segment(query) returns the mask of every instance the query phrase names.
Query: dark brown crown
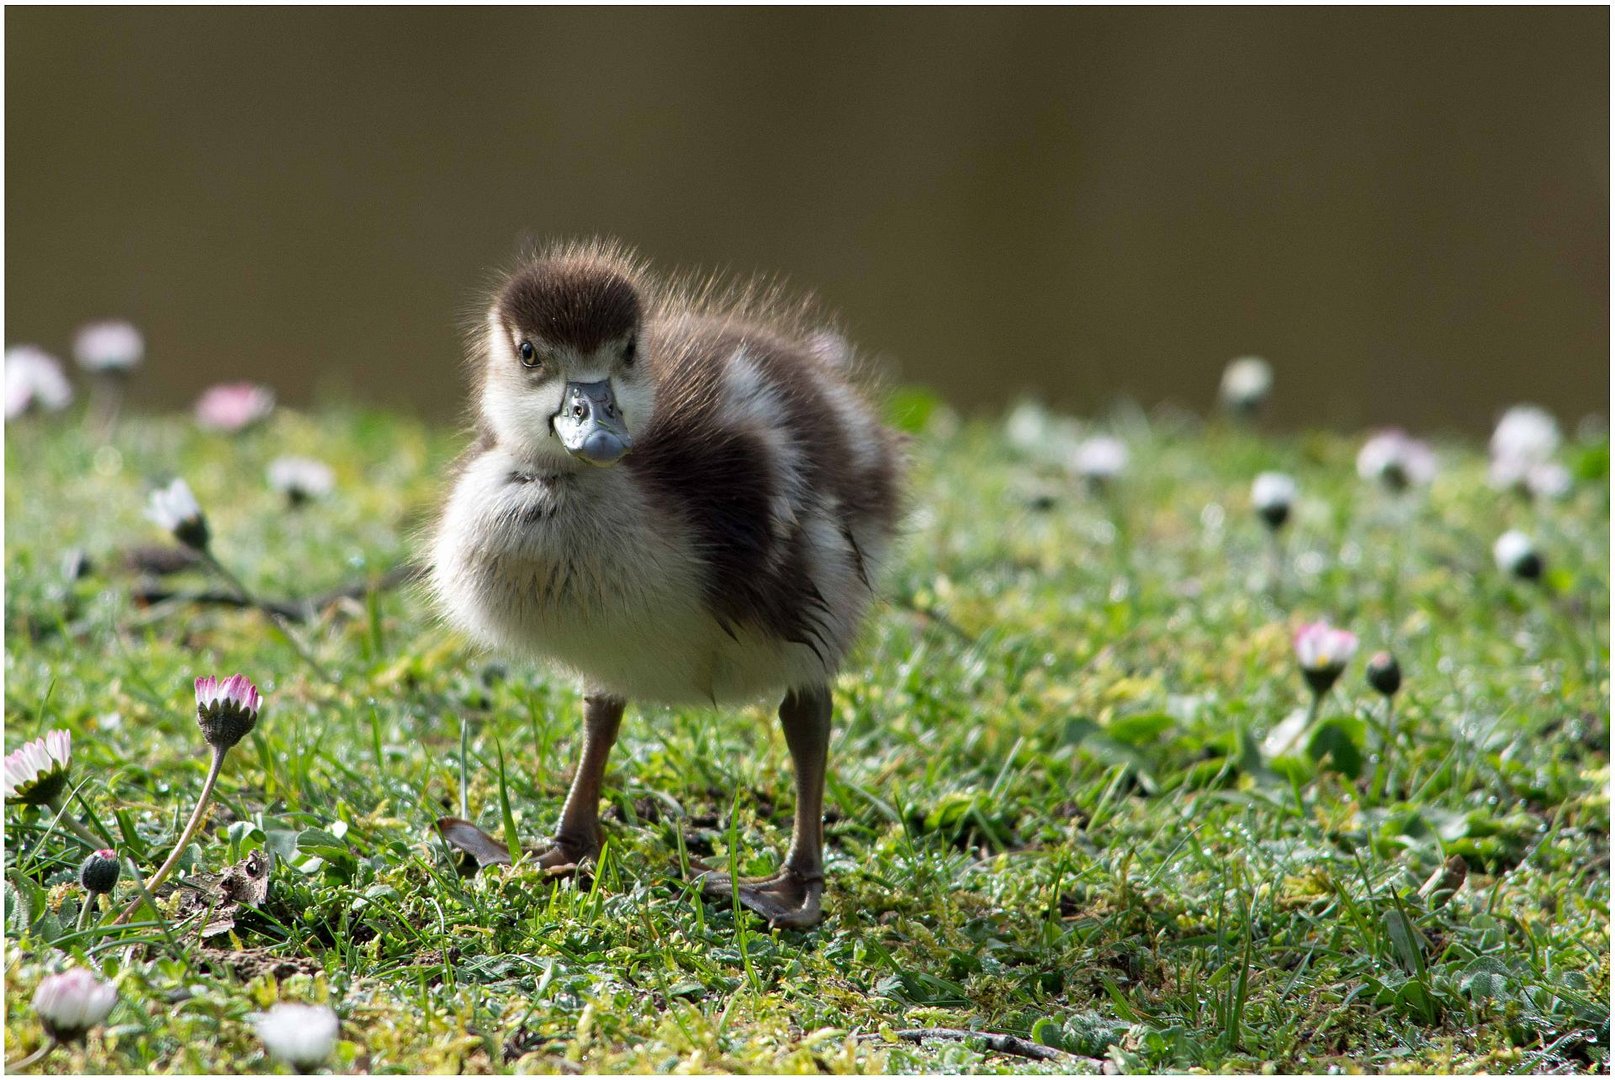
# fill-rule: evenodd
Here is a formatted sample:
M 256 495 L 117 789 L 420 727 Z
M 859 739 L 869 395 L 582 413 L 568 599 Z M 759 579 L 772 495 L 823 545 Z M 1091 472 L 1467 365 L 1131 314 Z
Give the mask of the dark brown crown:
M 530 263 L 515 271 L 500 291 L 497 308 L 516 331 L 538 334 L 550 345 L 570 346 L 585 354 L 639 329 L 642 311 L 636 287 L 618 271 L 586 258 L 561 256 Z

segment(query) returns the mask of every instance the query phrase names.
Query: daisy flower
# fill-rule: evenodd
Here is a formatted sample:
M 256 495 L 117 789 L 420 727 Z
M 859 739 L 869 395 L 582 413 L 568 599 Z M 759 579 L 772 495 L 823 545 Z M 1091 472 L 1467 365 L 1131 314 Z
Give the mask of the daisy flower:
M 290 504 L 294 506 L 329 494 L 334 485 L 334 473 L 330 466 L 321 461 L 302 457 L 287 456 L 274 459 L 267 468 L 267 479 L 271 488 L 285 496 Z
M 67 731 L 53 730 L 41 738 L 29 742 L 4 758 L 4 799 L 7 804 L 53 805 L 66 786 L 71 754 L 71 736 Z
M 10 421 L 37 405 L 41 410 L 53 412 L 65 408 L 73 400 L 73 390 L 56 358 L 37 346 L 25 344 L 10 347 L 4 354 L 5 384 L 5 418 Z
M 66 1043 L 83 1040 L 87 1033 L 104 1022 L 118 999 L 112 985 L 85 968 L 75 967 L 63 972 L 47 976 L 41 981 L 32 999 L 34 1009 L 48 1035 L 57 1042 Z
M 1299 490 L 1295 481 L 1290 475 L 1279 472 L 1270 471 L 1259 474 L 1252 483 L 1251 498 L 1252 504 L 1258 514 L 1270 529 L 1277 530 L 1287 522 Z
M 1490 452 L 1493 459 L 1511 459 L 1524 462 L 1539 463 L 1549 460 L 1557 451 L 1561 442 L 1560 428 L 1554 417 L 1541 407 L 1533 405 L 1518 405 L 1508 409 L 1498 423 L 1490 440 Z
M 1272 367 L 1266 360 L 1252 355 L 1232 360 L 1224 370 L 1220 385 L 1220 397 L 1225 407 L 1236 413 L 1249 414 L 1261 406 L 1271 392 L 1274 380 Z
M 1320 698 L 1334 685 L 1355 653 L 1358 646 L 1357 636 L 1350 631 L 1333 627 L 1326 621 L 1321 620 L 1300 626 L 1294 637 L 1294 650 L 1303 674 L 1316 698 Z
M 1375 434 L 1365 442 L 1358 455 L 1356 465 L 1359 476 L 1365 480 L 1379 482 L 1391 491 L 1402 491 L 1411 486 L 1423 486 L 1429 484 L 1436 474 L 1436 458 L 1430 446 L 1398 429 L 1388 429 Z
M 339 1020 L 330 1007 L 278 1002 L 265 1013 L 254 1015 L 254 1024 L 257 1034 L 272 1057 L 289 1065 L 301 1072 L 311 1071 L 325 1062 L 335 1049 L 339 1032 Z
M 1071 455 L 1070 466 L 1077 475 L 1093 483 L 1102 484 L 1112 480 L 1123 472 L 1129 460 L 1129 454 L 1125 443 L 1112 436 L 1100 435 L 1087 438 L 1077 445 Z
M 195 415 L 198 425 L 207 430 L 230 434 L 241 431 L 266 418 L 274 409 L 275 397 L 272 391 L 261 385 L 243 381 L 217 385 L 206 390 L 195 405 Z
M 183 478 L 176 478 L 167 487 L 158 489 L 150 494 L 146 514 L 147 518 L 165 529 L 186 546 L 199 552 L 206 552 L 211 536 L 206 519 L 198 502 Z
M 1494 544 L 1493 552 L 1495 562 L 1502 571 L 1527 581 L 1534 581 L 1541 578 L 1545 568 L 1543 560 L 1532 539 L 1524 533 L 1517 530 L 1509 530 L 1502 534 Z
M 145 347 L 142 335 L 131 323 L 119 320 L 108 320 L 88 324 L 80 328 L 74 339 L 74 356 L 79 365 L 87 371 L 125 373 L 137 367 L 143 360 Z
M 222 749 L 229 749 L 249 733 L 256 724 L 262 703 L 260 692 L 246 676 L 238 674 L 225 679 L 213 676 L 199 677 L 194 681 L 199 726 L 210 745 Z

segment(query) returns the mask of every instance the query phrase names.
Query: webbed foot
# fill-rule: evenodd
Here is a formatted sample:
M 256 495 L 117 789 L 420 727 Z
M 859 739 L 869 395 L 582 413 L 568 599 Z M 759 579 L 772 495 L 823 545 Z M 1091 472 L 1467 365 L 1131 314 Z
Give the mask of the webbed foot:
M 439 833 L 449 845 L 471 859 L 475 865 L 468 873 L 492 865 L 509 865 L 511 861 L 508 848 L 504 841 L 485 832 L 473 823 L 460 818 L 446 817 L 436 822 Z M 586 874 L 593 866 L 599 851 L 599 844 L 558 837 L 546 849 L 528 848 L 524 849 L 547 874 L 558 878 L 581 872 Z
M 716 871 L 705 872 L 698 879 L 705 897 L 718 901 L 731 901 L 737 896 L 743 906 L 766 919 L 772 927 L 798 929 L 814 926 L 822 918 L 821 899 L 823 888 L 823 876 L 815 876 L 810 880 L 795 870 L 785 868 L 771 878 L 736 882 L 729 874 Z

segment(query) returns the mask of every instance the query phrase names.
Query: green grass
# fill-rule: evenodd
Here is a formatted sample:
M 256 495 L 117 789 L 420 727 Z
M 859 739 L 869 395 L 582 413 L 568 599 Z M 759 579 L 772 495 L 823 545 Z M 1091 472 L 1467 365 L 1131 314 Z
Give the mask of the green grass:
M 771 711 L 630 710 L 604 792 L 608 845 L 593 883 L 551 882 L 527 864 L 461 878 L 430 825 L 457 806 L 459 722 L 471 724 L 473 816 L 499 836 L 507 813 L 529 842 L 553 827 L 579 746 L 580 700 L 564 680 L 481 654 L 443 629 L 407 587 L 344 604 L 300 632 L 340 685 L 323 684 L 260 614 L 217 608 L 132 606 L 119 551 L 162 539 L 141 514 L 147 489 L 175 473 L 187 477 L 210 514 L 218 556 L 264 595 L 306 595 L 385 570 L 410 554 L 457 437 L 381 414 L 288 412 L 232 441 L 174 419 L 127 419 L 108 446 L 69 423 L 27 419 L 6 428 L 6 747 L 60 726 L 74 733 L 75 813 L 151 873 L 179 833 L 207 769 L 189 684 L 196 674 L 247 672 L 269 696 L 263 720 L 229 756 L 211 816 L 188 854 L 184 874 L 217 873 L 258 847 L 277 853 L 267 902 L 203 948 L 172 896 L 166 921 L 76 935 L 80 846 L 36 811 L 6 808 L 6 1059 L 16 1061 L 43 1038 L 28 1001 L 39 979 L 70 956 L 99 965 L 121 994 L 106 1028 L 42 1067 L 100 1072 L 270 1071 L 245 1016 L 277 999 L 330 1002 L 344 1022 L 336 1068 L 378 1071 L 1072 1071 L 1106 1059 L 1127 1070 L 1607 1071 L 1609 1032 L 1609 520 L 1607 435 L 1566 450 L 1579 482 L 1568 500 L 1533 505 L 1489 490 L 1479 445 L 1446 441 L 1435 486 L 1401 503 L 1356 479 L 1355 441 L 1324 434 L 1268 438 L 1122 411 L 1104 422 L 1132 446 L 1129 473 L 1103 498 L 1011 448 L 999 425 L 961 424 L 939 411 L 915 444 L 914 509 L 883 607 L 839 685 L 828 805 L 828 918 L 811 932 L 778 932 L 694 895 L 680 870 L 694 857 L 766 872 L 787 846 L 792 790 L 787 752 Z M 1294 626 L 1321 615 L 1360 633 L 1363 649 L 1323 708 L 1327 737 L 1275 754 L 1267 736 L 1307 700 L 1289 649 Z M 1247 507 L 1250 478 L 1265 467 L 1293 471 L 1303 488 L 1276 591 L 1264 533 Z M 324 457 L 339 471 L 336 496 L 289 514 L 262 481 L 266 461 L 288 451 Z M 1045 1064 L 960 1042 L 897 1043 L 880 1033 L 932 1025 L 1033 1038 L 1076 1055 Z M 1511 524 L 1537 536 L 1551 569 L 1542 587 L 1506 580 L 1491 563 L 1491 540 Z M 1387 753 L 1383 704 L 1362 679 L 1365 658 L 1393 648 L 1406 674 Z M 1444 906 L 1421 899 L 1418 887 L 1454 853 L 1468 862 L 1468 880 Z M 69 546 L 87 550 L 95 572 L 67 585 L 59 565 Z

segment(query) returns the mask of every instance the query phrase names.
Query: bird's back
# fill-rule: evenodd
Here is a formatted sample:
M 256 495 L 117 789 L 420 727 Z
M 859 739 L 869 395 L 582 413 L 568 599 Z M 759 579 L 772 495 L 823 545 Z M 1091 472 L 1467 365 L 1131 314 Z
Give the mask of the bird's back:
M 805 647 L 832 672 L 847 652 L 872 594 L 873 581 L 898 523 L 901 458 L 896 436 L 881 424 L 851 378 L 847 358 L 833 336 L 805 333 L 789 319 L 772 322 L 742 308 L 723 311 L 663 310 L 647 327 L 649 354 L 660 367 L 655 421 L 626 465 L 653 502 L 682 518 L 698 545 L 708 609 L 728 631 L 745 626 Z

